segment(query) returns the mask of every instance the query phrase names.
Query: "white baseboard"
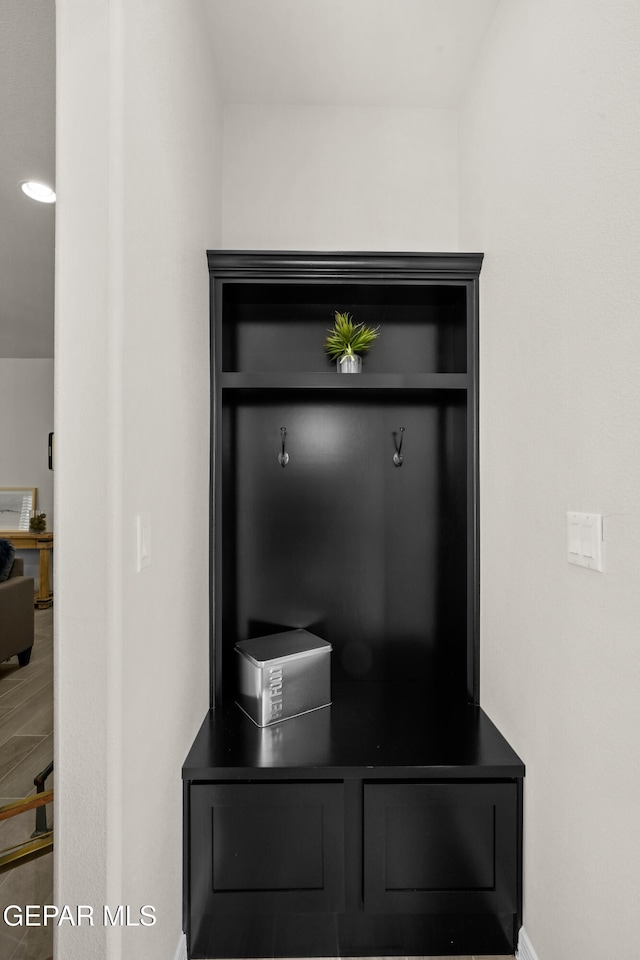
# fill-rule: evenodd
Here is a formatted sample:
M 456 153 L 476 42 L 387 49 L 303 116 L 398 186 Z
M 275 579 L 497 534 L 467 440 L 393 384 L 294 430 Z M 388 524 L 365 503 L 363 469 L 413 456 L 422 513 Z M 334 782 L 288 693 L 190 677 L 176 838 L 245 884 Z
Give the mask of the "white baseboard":
M 174 960 L 188 960 L 186 942 L 186 937 L 182 933 L 176 949 Z
M 538 956 L 532 945 L 524 927 L 521 927 L 519 932 L 518 943 L 516 954 L 517 960 L 539 960 Z

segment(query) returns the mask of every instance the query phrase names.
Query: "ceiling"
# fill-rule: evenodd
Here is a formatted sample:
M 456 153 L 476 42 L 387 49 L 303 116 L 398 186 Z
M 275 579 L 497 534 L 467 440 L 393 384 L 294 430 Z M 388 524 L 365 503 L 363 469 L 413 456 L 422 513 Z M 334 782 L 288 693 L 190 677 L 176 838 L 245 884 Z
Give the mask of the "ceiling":
M 203 0 L 210 25 L 212 47 L 224 103 L 232 104 L 456 108 L 499 0 Z M 0 12 L 0 222 L 0 358 L 44 358 L 53 356 L 54 272 L 54 206 L 32 202 L 19 191 L 20 181 L 34 178 L 55 185 L 55 0 L 0 0 Z

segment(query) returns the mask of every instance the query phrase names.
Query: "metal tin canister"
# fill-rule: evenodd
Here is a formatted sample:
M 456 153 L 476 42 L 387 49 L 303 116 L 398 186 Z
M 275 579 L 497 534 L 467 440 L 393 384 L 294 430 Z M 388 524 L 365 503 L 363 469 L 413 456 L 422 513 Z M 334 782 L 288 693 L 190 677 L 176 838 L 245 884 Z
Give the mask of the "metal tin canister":
M 239 662 L 237 703 L 256 725 L 263 727 L 330 705 L 331 699 L 330 663 L 331 644 L 301 628 L 271 635 L 237 642 L 235 648 Z

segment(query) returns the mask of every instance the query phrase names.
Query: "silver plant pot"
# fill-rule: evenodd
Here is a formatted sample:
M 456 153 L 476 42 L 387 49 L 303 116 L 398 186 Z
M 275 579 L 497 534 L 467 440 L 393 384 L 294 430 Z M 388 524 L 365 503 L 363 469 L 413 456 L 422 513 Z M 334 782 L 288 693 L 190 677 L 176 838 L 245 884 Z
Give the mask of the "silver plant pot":
M 355 355 L 353 356 L 346 356 L 337 361 L 337 372 L 346 374 L 361 373 L 362 371 L 362 357 Z

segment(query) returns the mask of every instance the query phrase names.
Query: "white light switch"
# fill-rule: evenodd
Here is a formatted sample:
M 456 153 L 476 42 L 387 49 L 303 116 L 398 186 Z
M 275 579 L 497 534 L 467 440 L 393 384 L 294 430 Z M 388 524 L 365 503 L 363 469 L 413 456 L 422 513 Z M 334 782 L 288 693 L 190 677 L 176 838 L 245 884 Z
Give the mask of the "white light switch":
M 599 571 L 603 571 L 602 552 L 602 514 L 567 512 L 568 562 Z
M 138 573 L 144 568 L 150 566 L 151 562 L 151 523 L 149 514 L 140 514 L 136 516 L 136 569 Z

